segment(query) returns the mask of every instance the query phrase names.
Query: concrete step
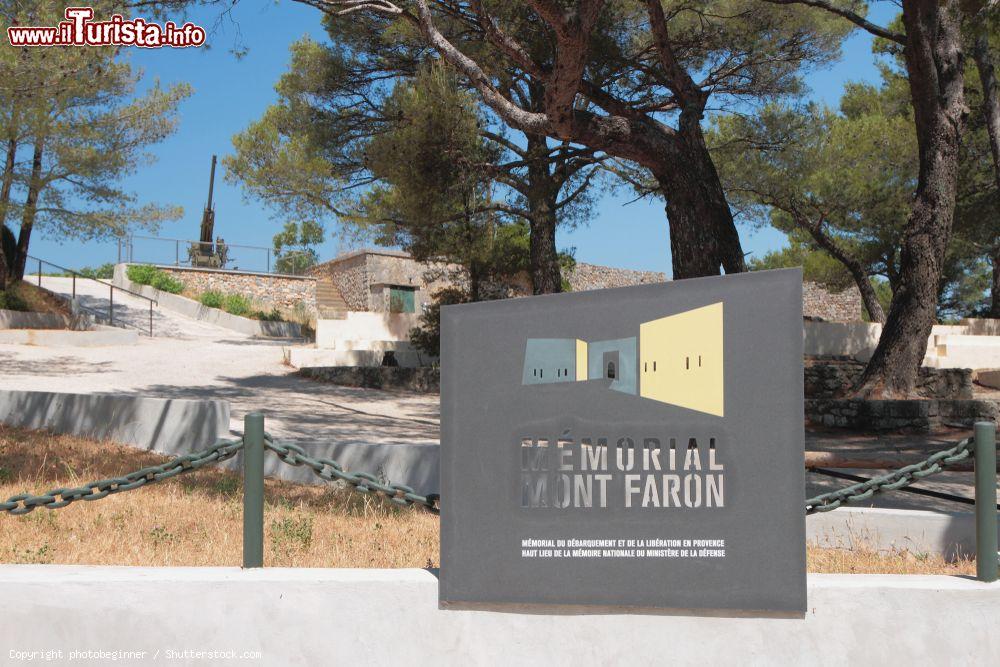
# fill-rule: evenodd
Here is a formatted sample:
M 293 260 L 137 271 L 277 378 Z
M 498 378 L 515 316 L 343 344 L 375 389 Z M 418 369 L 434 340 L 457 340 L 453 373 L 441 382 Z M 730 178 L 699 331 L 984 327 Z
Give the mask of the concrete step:
M 342 295 L 336 285 L 329 279 L 317 281 L 316 294 L 317 309 L 322 313 L 324 309 L 332 312 L 349 310 L 348 306 Z

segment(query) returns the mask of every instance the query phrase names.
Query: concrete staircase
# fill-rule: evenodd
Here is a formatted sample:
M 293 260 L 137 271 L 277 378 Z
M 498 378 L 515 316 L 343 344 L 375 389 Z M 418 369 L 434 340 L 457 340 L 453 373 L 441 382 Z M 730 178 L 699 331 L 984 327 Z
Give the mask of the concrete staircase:
M 344 319 L 349 308 L 338 288 L 329 277 L 320 277 L 317 279 L 316 292 L 316 302 L 318 315 L 320 319 Z

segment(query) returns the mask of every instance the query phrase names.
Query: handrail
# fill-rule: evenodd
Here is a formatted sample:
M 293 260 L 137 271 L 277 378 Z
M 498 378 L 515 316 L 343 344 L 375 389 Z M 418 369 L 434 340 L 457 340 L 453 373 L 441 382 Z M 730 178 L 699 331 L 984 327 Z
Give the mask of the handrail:
M 49 261 L 40 259 L 27 254 L 28 259 L 44 264 L 79 277 L 83 279 L 92 280 L 116 290 L 122 291 L 142 299 L 149 301 L 158 306 L 158 301 L 142 294 L 113 284 L 101 279 L 87 276 L 72 269 L 58 265 Z
M 158 300 L 146 296 L 140 293 L 118 286 L 95 277 L 87 276 L 75 270 L 32 256 L 27 254 L 26 259 L 38 262 L 38 285 L 41 289 L 42 275 L 42 266 L 46 265 L 70 274 L 72 278 L 72 298 L 76 300 L 76 281 L 77 277 L 107 286 L 109 290 L 108 322 L 114 326 L 114 291 L 118 290 L 149 302 L 149 316 L 148 335 L 153 338 L 153 305 L 158 306 Z M 142 330 L 141 328 L 131 325 L 135 328 Z M 123 326 L 130 326 L 123 322 Z
M 133 234 L 128 237 L 132 239 L 139 239 L 161 241 L 169 241 L 189 244 L 190 245 L 196 245 L 204 243 L 214 243 L 165 237 L 157 237 Z M 270 251 L 274 249 L 264 246 L 257 246 L 238 244 L 234 244 L 226 242 L 224 246 L 231 248 L 241 248 Z
M 134 240 L 143 240 L 172 243 L 175 245 L 175 251 L 174 266 L 190 266 L 190 261 L 182 261 L 181 256 L 180 244 L 184 244 L 190 248 L 204 245 L 211 246 L 215 243 L 175 238 L 132 234 L 126 236 L 119 238 L 118 262 L 124 261 L 130 263 L 134 261 L 133 252 Z M 250 245 L 234 243 L 225 243 L 224 246 L 228 249 L 240 249 L 258 251 L 263 251 L 265 258 L 265 268 L 261 273 L 274 274 L 278 273 L 272 270 L 272 259 L 276 263 L 280 258 L 298 255 L 307 255 L 309 251 L 303 250 L 290 250 L 279 254 L 272 247 Z M 164 262 L 163 266 L 167 266 L 170 262 Z M 123 248 L 122 243 L 124 243 L 124 256 L 122 252 Z

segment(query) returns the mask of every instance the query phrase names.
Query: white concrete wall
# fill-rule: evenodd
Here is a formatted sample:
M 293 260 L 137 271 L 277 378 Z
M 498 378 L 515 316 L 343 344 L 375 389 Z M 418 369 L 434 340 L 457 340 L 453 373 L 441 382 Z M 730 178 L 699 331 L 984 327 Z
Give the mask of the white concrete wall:
M 922 365 L 939 368 L 966 368 L 977 369 L 1000 368 L 1000 335 L 986 335 L 982 332 L 989 330 L 985 325 L 978 325 L 977 333 L 970 333 L 970 326 L 964 325 L 935 325 L 928 340 L 927 352 Z M 863 362 L 869 360 L 878 342 L 882 328 L 881 324 L 860 322 L 842 323 L 805 320 L 804 325 L 804 353 L 808 356 L 849 356 Z M 967 322 L 989 323 L 993 320 L 963 320 Z
M 228 402 L 215 400 L 166 399 L 114 394 L 82 394 L 30 391 L 0 390 L 0 422 L 11 425 L 108 440 L 166 454 L 183 454 L 208 447 L 221 435 L 228 436 L 230 412 Z
M 430 666 L 455 665 L 839 665 L 850 664 L 995 665 L 1000 652 L 996 620 L 1000 615 L 1000 584 L 983 584 L 966 578 L 935 576 L 809 575 L 808 611 L 804 617 L 786 618 L 673 613 L 593 608 L 534 609 L 506 607 L 489 611 L 439 610 L 435 575 L 423 570 L 160 568 L 0 565 L 0 586 L 5 604 L 15 615 L 0 627 L 0 662 L 20 665 L 12 651 L 63 651 L 59 664 L 66 664 L 71 650 L 147 652 L 144 656 L 117 654 L 87 664 L 108 664 L 319 665 L 369 664 Z M 218 655 L 184 656 L 182 651 L 218 651 Z
M 807 541 L 811 544 L 822 547 L 848 549 L 862 547 L 879 551 L 908 551 L 913 554 L 939 554 L 949 560 L 961 556 L 974 558 L 976 541 L 975 532 L 975 515 L 971 512 L 941 512 L 872 508 L 843 507 L 833 511 L 809 515 L 806 519 Z
M 1000 368 L 1000 336 L 976 335 L 931 335 L 934 340 L 933 355 L 925 360 L 925 365 L 931 365 L 938 368 L 964 368 L 981 369 Z
M 288 322 L 272 322 L 256 320 L 233 315 L 217 308 L 211 308 L 191 299 L 159 290 L 146 285 L 135 284 L 127 278 L 127 264 L 116 264 L 113 285 L 141 294 L 157 301 L 157 306 L 176 312 L 196 320 L 205 322 L 250 336 L 258 337 L 297 338 L 301 336 L 300 324 Z
M 850 356 L 862 361 L 867 361 L 876 347 L 882 328 L 878 323 L 855 322 L 845 323 L 804 320 L 804 354 L 808 356 Z
M 373 342 L 408 342 L 410 329 L 419 325 L 419 315 L 412 313 L 390 313 L 349 311 L 344 318 L 318 320 L 316 330 L 316 344 L 317 348 L 340 349 L 371 349 L 364 346 Z

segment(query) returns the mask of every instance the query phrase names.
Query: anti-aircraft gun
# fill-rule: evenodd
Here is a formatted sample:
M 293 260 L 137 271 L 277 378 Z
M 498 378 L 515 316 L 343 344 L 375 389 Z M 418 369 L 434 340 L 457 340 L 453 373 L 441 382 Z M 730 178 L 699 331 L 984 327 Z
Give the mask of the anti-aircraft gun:
M 221 237 L 213 241 L 215 217 L 215 211 L 213 203 L 214 183 L 217 155 L 212 155 L 211 168 L 207 203 L 204 209 L 201 223 L 199 243 L 190 245 L 188 251 L 191 265 L 195 267 L 224 268 L 228 260 L 228 249 L 224 241 Z

